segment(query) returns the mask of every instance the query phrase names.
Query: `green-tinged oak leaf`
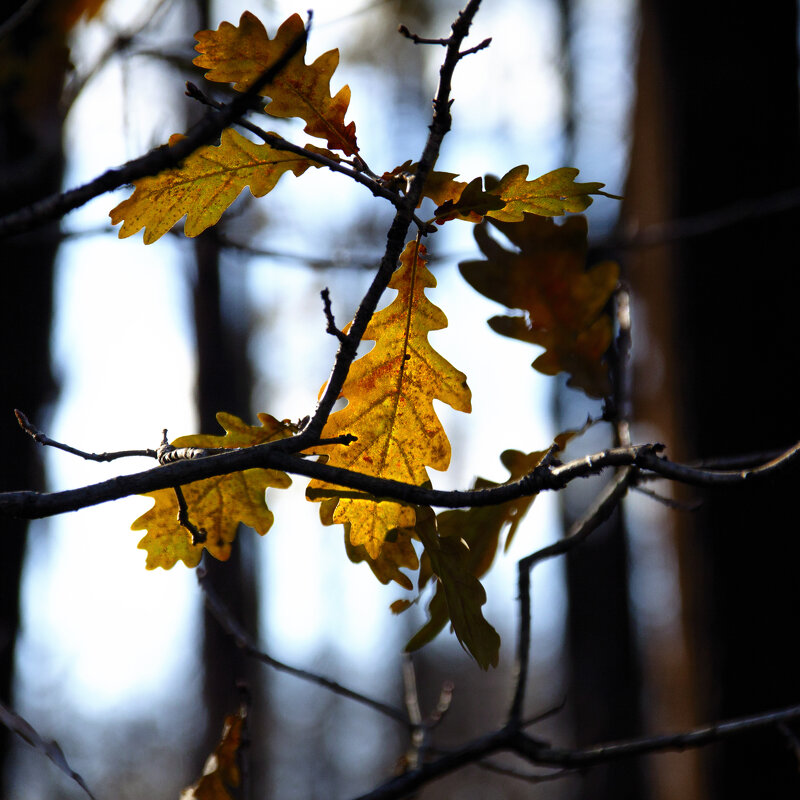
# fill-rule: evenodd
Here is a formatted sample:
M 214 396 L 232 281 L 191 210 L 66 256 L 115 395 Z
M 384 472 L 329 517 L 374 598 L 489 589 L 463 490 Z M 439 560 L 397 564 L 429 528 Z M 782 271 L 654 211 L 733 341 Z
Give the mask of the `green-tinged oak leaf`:
M 495 558 L 503 531 L 506 530 L 504 550 L 507 550 L 522 520 L 530 508 L 535 498 L 534 494 L 493 506 L 475 507 L 465 510 L 447 510 L 436 515 L 436 526 L 440 539 L 461 540 L 466 547 L 464 551 L 459 550 L 462 566 L 477 580 L 487 573 Z M 406 650 L 415 650 L 430 642 L 452 621 L 445 587 L 441 580 L 436 585 L 436 591 L 428 606 L 429 621 L 409 640 Z M 533 471 L 550 450 L 537 451 L 527 454 L 512 449 L 502 452 L 501 461 L 510 474 L 506 483 L 517 481 Z M 436 574 L 435 563 L 426 547 L 421 560 L 418 583 L 420 592 Z M 560 450 L 577 432 L 570 431 L 555 438 L 554 451 Z M 477 490 L 494 488 L 500 484 L 478 477 L 473 488 Z M 399 613 L 411 605 L 406 601 L 394 612 Z
M 292 480 L 283 472 L 265 469 L 250 469 L 198 481 L 182 486 L 190 521 L 197 528 L 205 531 L 207 538 L 204 543 L 193 544 L 189 533 L 178 521 L 179 506 L 174 489 L 162 489 L 144 495 L 154 499 L 155 505 L 132 524 L 132 530 L 147 530 L 146 534 L 139 543 L 139 548 L 147 551 L 147 569 L 160 567 L 170 569 L 180 559 L 190 568 L 198 565 L 204 548 L 214 557 L 223 561 L 229 558 L 239 522 L 250 526 L 263 536 L 273 524 L 273 514 L 266 505 L 265 492 L 268 487 L 287 488 Z M 291 436 L 290 427 L 267 414 L 258 414 L 261 426 L 249 426 L 235 416 L 221 412 L 217 416 L 219 423 L 227 432 L 225 436 L 195 435 L 181 437 L 172 443 L 175 447 L 222 448 L 247 447 Z
M 487 260 L 462 262 L 459 266 L 462 276 L 479 292 L 510 309 L 519 309 L 522 313 L 515 316 L 495 316 L 488 322 L 497 333 L 544 347 L 544 352 L 533 363 L 534 368 L 548 376 L 564 372 L 569 375 L 568 383 L 594 397 L 605 397 L 610 390 L 608 368 L 604 358 L 612 339 L 613 329 L 611 316 L 604 310 L 617 285 L 619 271 L 617 263 L 604 261 L 586 269 L 587 225 L 584 217 L 569 217 L 562 226 L 547 218 L 526 213 L 521 223 L 492 222 L 520 251 L 514 252 L 507 250 L 489 234 L 486 223 L 475 228 L 475 239 Z
M 443 223 L 451 219 L 457 218 L 471 222 L 480 222 L 482 218 L 492 211 L 504 208 L 507 203 L 495 194 L 483 191 L 483 182 L 481 178 L 476 178 L 465 186 L 457 200 L 448 199 L 436 209 L 435 218 L 437 223 Z
M 512 169 L 494 185 L 494 181 L 487 177 L 487 190 L 499 197 L 505 203 L 501 208 L 489 210 L 485 215 L 502 222 L 521 222 L 525 212 L 547 217 L 563 215 L 568 212 L 580 212 L 586 209 L 592 202 L 591 194 L 607 194 L 600 191 L 605 184 L 596 182 L 580 183 L 573 182 L 580 170 L 565 167 L 552 171 L 533 180 L 526 180 L 528 168 L 525 164 Z
M 193 785 L 183 790 L 179 800 L 233 800 L 233 794 L 228 790 L 238 788 L 241 783 L 241 772 L 238 762 L 238 752 L 241 745 L 244 719 L 244 711 L 227 716 L 224 723 L 222 736 L 213 753 L 207 760 L 201 778 Z
M 398 293 L 390 305 L 374 314 L 363 339 L 376 341 L 374 348 L 353 363 L 341 394 L 349 401 L 345 407 L 331 415 L 322 433 L 323 438 L 352 433 L 358 440 L 348 446 L 331 445 L 313 450 L 329 457 L 328 464 L 362 473 L 418 485 L 428 484 L 427 466 L 444 471 L 450 464 L 450 444 L 431 402 L 437 399 L 464 413 L 471 411 L 471 394 L 465 376 L 435 351 L 428 341 L 428 333 L 448 326 L 444 313 L 426 298 L 425 289 L 436 287 L 436 280 L 425 265 L 425 247 L 412 242 L 406 246 L 389 286 Z M 321 514 L 322 522 L 350 524 L 350 542 L 354 547 L 362 546 L 373 561 L 378 558 L 388 534 L 396 529 L 414 528 L 416 518 L 415 508 L 397 502 L 350 496 L 329 484 L 315 480 L 309 483 L 308 498 L 314 500 L 325 494 L 339 499 L 333 512 Z
M 144 228 L 144 243 L 149 244 L 157 240 L 185 215 L 185 234 L 192 238 L 216 223 L 245 187 L 249 186 L 254 197 L 262 197 L 273 189 L 280 177 L 289 170 L 299 177 L 310 166 L 320 166 L 314 162 L 293 153 L 274 149 L 267 144 L 256 144 L 231 129 L 222 131 L 220 145 L 201 147 L 176 167 L 136 181 L 134 194 L 110 211 L 112 225 L 123 221 L 118 237 L 125 238 Z M 170 145 L 184 138 L 180 133 L 170 137 Z
M 343 86 L 335 96 L 331 97 L 330 82 L 339 60 L 338 49 L 329 50 L 308 66 L 304 60 L 306 49 L 304 45 L 274 80 L 261 90 L 261 95 L 271 99 L 264 109 L 265 114 L 282 118 L 298 117 L 306 122 L 305 133 L 326 140 L 329 148 L 342 151 L 349 156 L 358 152 L 354 121 L 346 125 L 344 119 L 350 101 L 350 88 Z M 214 82 L 232 83 L 235 90 L 244 91 L 268 69 L 304 31 L 303 20 L 295 13 L 279 27 L 274 39 L 270 39 L 262 23 L 251 12 L 245 12 L 240 19 L 239 27 L 223 21 L 218 30 L 198 31 L 196 50 L 201 54 L 194 59 L 194 64 L 207 70 L 205 77 Z
M 437 530 L 437 521 L 432 509 L 418 509 L 416 531 L 422 542 L 433 573 L 438 578 L 437 591 L 428 609 L 430 615 L 450 620 L 455 634 L 459 642 L 475 659 L 482 669 L 498 665 L 500 638 L 493 626 L 486 621 L 481 610 L 486 601 L 486 593 L 471 567 L 471 550 L 460 535 L 442 536 Z M 410 651 L 417 649 L 430 640 L 439 630 L 430 635 L 427 625 L 408 642 L 406 649 Z

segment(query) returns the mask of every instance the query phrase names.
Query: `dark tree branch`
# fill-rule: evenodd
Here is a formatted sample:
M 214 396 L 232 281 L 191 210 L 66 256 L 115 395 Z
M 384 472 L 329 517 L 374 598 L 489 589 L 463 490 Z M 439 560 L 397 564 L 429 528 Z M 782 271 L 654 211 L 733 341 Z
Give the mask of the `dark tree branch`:
M 434 112 L 428 138 L 406 196 L 397 205 L 397 211 L 388 232 L 386 249 L 374 279 L 358 307 L 345 341 L 341 342 L 325 391 L 307 427 L 299 436 L 304 449 L 320 436 L 335 403 L 339 396 L 367 326 L 399 260 L 426 179 L 438 157 L 442 142 L 451 125 L 450 110 L 450 96 L 452 75 L 459 58 L 459 47 L 468 33 L 472 20 L 480 5 L 480 0 L 471 0 L 452 25 L 453 34 L 448 41 L 444 62 L 440 70 L 440 79 L 436 97 L 433 102 Z
M 25 490 L 0 493 L 0 513 L 25 518 L 41 518 L 133 495 L 253 468 L 276 469 L 356 490 L 371 499 L 388 500 L 447 508 L 459 508 L 495 505 L 545 490 L 559 490 L 573 480 L 599 474 L 608 468 L 630 466 L 651 471 L 662 477 L 697 486 L 730 486 L 765 479 L 800 462 L 800 443 L 763 466 L 733 471 L 710 471 L 677 464 L 655 454 L 661 446 L 651 444 L 606 450 L 560 465 L 542 465 L 520 480 L 489 489 L 444 491 L 383 479 L 309 460 L 291 451 L 303 440 L 306 431 L 292 438 L 170 464 L 141 472 L 121 476 L 77 489 L 46 493 Z M 327 497 L 333 490 L 327 490 L 316 494 Z M 354 496 L 350 492 L 337 492 L 341 496 Z
M 235 97 L 218 111 L 209 111 L 185 137 L 172 145 L 164 145 L 143 156 L 116 168 L 110 169 L 94 180 L 80 187 L 49 197 L 0 219 L 0 238 L 31 230 L 47 221 L 59 218 L 96 197 L 141 178 L 153 175 L 176 166 L 199 148 L 214 141 L 222 131 L 247 112 L 263 88 L 273 81 L 307 42 L 311 19 L 309 15 L 309 22 L 302 34 L 296 37 L 277 61 L 261 74 L 257 80 L 244 92 Z
M 564 774 L 622 758 L 660 752 L 698 747 L 744 733 L 770 727 L 777 727 L 800 717 L 800 705 L 721 722 L 680 733 L 638 738 L 579 749 L 565 749 L 548 747 L 511 725 L 474 740 L 460 748 L 423 765 L 418 769 L 393 778 L 369 793 L 359 796 L 356 800 L 400 800 L 420 788 L 465 766 L 472 765 L 493 754 L 500 752 L 512 752 L 536 766 L 562 769 Z
M 216 593 L 207 579 L 205 571 L 201 566 L 196 572 L 198 583 L 203 591 L 207 606 L 225 631 L 233 638 L 237 646 L 247 655 L 277 670 L 314 684 L 332 692 L 360 703 L 406 726 L 410 726 L 409 718 L 403 711 L 380 701 L 375 700 L 345 687 L 316 673 L 291 666 L 272 657 L 258 648 Z
M 607 520 L 624 497 L 636 478 L 636 469 L 625 466 L 601 492 L 585 515 L 575 523 L 564 538 L 518 561 L 518 600 L 520 608 L 516 663 L 516 683 L 508 723 L 510 727 L 521 728 L 530 654 L 531 612 L 530 587 L 532 570 L 537 564 L 554 557 L 564 554 L 587 539 L 603 522 Z
M 0 702 L 0 723 L 40 753 L 45 756 L 55 764 L 57 768 L 77 783 L 91 800 L 96 800 L 81 776 L 70 767 L 60 746 L 54 741 L 45 741 L 33 727 L 23 718 Z

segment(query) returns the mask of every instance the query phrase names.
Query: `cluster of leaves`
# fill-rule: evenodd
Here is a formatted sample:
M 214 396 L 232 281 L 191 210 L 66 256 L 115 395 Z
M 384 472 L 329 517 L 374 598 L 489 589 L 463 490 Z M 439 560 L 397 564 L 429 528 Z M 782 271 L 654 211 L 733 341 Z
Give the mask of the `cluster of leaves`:
M 528 181 L 528 167 L 520 164 L 501 177 L 459 181 L 457 175 L 433 170 L 426 179 L 422 195 L 436 205 L 428 225 L 460 220 L 472 223 L 484 260 L 462 263 L 461 273 L 475 289 L 516 313 L 489 320 L 495 331 L 545 348 L 532 365 L 545 374 L 568 373 L 570 384 L 596 397 L 607 395 L 609 380 L 603 357 L 612 339 L 612 320 L 604 310 L 617 283 L 617 266 L 609 261 L 586 270 L 586 221 L 573 216 L 560 226 L 551 218 L 586 209 L 603 184 L 574 182 L 579 171 L 565 167 Z M 451 446 L 431 402 L 436 399 L 469 413 L 472 397 L 464 375 L 431 347 L 427 334 L 447 327 L 447 317 L 425 294 L 437 284 L 426 264 L 426 250 L 418 238 L 407 244 L 389 286 L 397 294 L 389 306 L 373 315 L 363 338 L 376 342 L 371 351 L 353 363 L 341 393 L 348 405 L 330 416 L 321 435 L 326 439 L 346 434 L 357 437 L 353 445 L 321 445 L 308 452 L 339 468 L 421 486 L 431 485 L 427 469 L 447 470 Z M 276 134 L 264 131 L 261 145 L 228 128 L 217 144 L 199 149 L 179 166 L 136 183 L 134 193 L 110 212 L 122 238 L 144 229 L 144 243 L 153 243 L 185 215 L 185 234 L 194 237 L 217 221 L 246 185 L 257 198 L 269 192 L 286 171 L 300 177 L 308 168 L 339 163 L 372 179 L 376 185 L 399 196 L 418 167 L 409 161 L 378 176 L 360 156 L 354 122 L 345 123 L 351 92 L 346 85 L 332 97 L 329 83 L 340 58 L 334 49 L 306 65 L 304 47 L 261 93 L 269 101 L 257 110 L 267 116 L 300 118 L 307 135 L 324 141 L 326 147 L 289 145 Z M 499 636 L 480 611 L 486 597 L 479 579 L 490 568 L 504 533 L 507 547 L 534 498 L 528 497 L 493 507 L 435 513 L 431 510 L 348 491 L 314 479 L 307 488 L 307 499 L 319 502 L 322 523 L 344 525 L 346 550 L 352 562 L 366 562 L 379 580 L 414 590 L 408 572 L 417 572 L 417 592 L 436 580 L 427 623 L 407 644 L 411 650 L 429 641 L 450 622 L 458 639 L 484 669 L 498 662 Z M 239 520 L 265 534 L 273 520 L 265 501 L 266 487 L 285 488 L 291 481 L 283 472 L 258 469 L 186 485 L 183 490 L 192 521 L 207 535 L 205 543 L 194 543 L 177 518 L 178 501 L 171 489 L 152 493 L 156 505 L 132 525 L 148 532 L 139 545 L 148 552 L 147 566 L 170 568 L 179 560 L 196 567 L 204 546 L 215 558 L 227 559 Z M 246 91 L 303 31 L 300 16 L 289 17 L 271 40 L 262 24 L 247 11 L 237 27 L 224 22 L 217 31 L 198 32 L 196 65 L 207 70 L 205 78 Z M 261 413 L 261 427 L 251 427 L 233 416 L 219 414 L 225 437 L 191 436 L 174 441 L 175 447 L 245 447 L 290 436 L 291 427 Z M 507 450 L 501 457 L 512 482 L 525 475 L 565 442 L 562 437 L 550 450 L 528 453 Z M 491 224 L 519 249 L 509 252 L 489 234 Z M 395 613 L 410 607 L 412 600 L 393 603 Z M 476 489 L 495 485 L 478 478 Z

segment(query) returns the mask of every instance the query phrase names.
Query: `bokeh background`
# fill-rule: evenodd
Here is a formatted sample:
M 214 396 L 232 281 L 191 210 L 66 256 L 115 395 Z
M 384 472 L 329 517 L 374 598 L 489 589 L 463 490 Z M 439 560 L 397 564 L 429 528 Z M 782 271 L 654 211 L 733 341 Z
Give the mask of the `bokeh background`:
M 789 445 L 797 436 L 796 410 L 788 387 L 797 363 L 795 234 L 798 198 L 797 10 L 791 2 L 761 8 L 653 0 L 487 0 L 475 20 L 472 43 L 491 35 L 492 46 L 460 63 L 453 84 L 454 124 L 436 168 L 471 177 L 527 163 L 535 176 L 568 164 L 626 200 L 597 199 L 588 211 L 593 258 L 617 257 L 633 296 L 633 440 L 664 440 L 675 458 L 729 456 Z M 100 197 L 60 222 L 2 242 L 1 489 L 75 487 L 150 466 L 142 460 L 101 465 L 37 447 L 15 427 L 15 406 L 56 439 L 94 452 L 157 446 L 162 433 L 219 432 L 213 414 L 222 409 L 252 421 L 259 410 L 297 420 L 312 410 L 336 348 L 325 328 L 319 291 L 329 286 L 339 323 L 351 316 L 381 255 L 391 208 L 340 176 L 317 170 L 287 178 L 263 201 L 243 195 L 219 226 L 191 241 L 180 230 L 145 248 L 139 235 L 119 241 L 107 214 L 130 190 Z M 0 520 L 0 695 L 46 737 L 56 739 L 99 798 L 173 798 L 198 776 L 245 679 L 251 696 L 249 761 L 252 797 L 339 799 L 359 795 L 389 776 L 409 744 L 401 727 L 341 697 L 245 661 L 205 611 L 191 570 L 147 571 L 130 524 L 151 502 L 132 497 L 48 521 Z M 681 505 L 676 510 L 638 494 L 583 549 L 536 570 L 529 713 L 562 707 L 533 731 L 558 743 L 580 745 L 667 730 L 798 702 L 797 663 L 790 647 L 798 598 L 794 576 L 797 526 L 788 479 L 760 490 L 705 493 L 656 487 Z M 192 63 L 193 33 L 252 10 L 271 31 L 300 7 L 284 2 L 106 0 L 97 9 L 79 0 L 1 0 L 0 32 L 0 211 L 5 213 L 62 188 L 74 187 L 183 131 L 202 111 L 184 95 L 184 81 L 203 82 Z M 267 495 L 277 522 L 263 539 L 244 529 L 231 562 L 208 566 L 218 591 L 269 654 L 395 704 L 402 704 L 402 647 L 424 619 L 422 608 L 394 618 L 387 607 L 403 593 L 346 560 L 340 527 L 323 528 L 298 479 L 291 490 Z M 579 425 L 601 407 L 530 369 L 532 348 L 494 335 L 484 321 L 502 309 L 473 292 L 458 275 L 457 262 L 476 255 L 471 225 L 450 223 L 429 244 L 438 287 L 430 296 L 449 316 L 449 328 L 430 337 L 438 350 L 468 375 L 475 410 L 469 417 L 437 405 L 454 450 L 451 470 L 433 479 L 439 488 L 465 488 L 476 475 L 504 481 L 501 451 L 544 449 L 558 430 Z M 317 2 L 307 60 L 337 46 L 342 57 L 331 88 L 349 84 L 362 154 L 378 174 L 419 155 L 424 143 L 442 50 L 415 46 L 395 32 L 400 22 L 424 36 L 445 36 L 460 4 L 449 0 Z M 424 790 L 422 797 L 680 798 L 797 796 L 797 766 L 789 730 L 690 753 L 621 762 L 540 785 L 473 766 Z M 599 481 L 586 481 L 564 493 L 539 497 L 510 549 L 488 576 L 486 615 L 504 637 L 499 668 L 482 674 L 448 633 L 413 657 L 423 711 L 432 709 L 445 680 L 456 684 L 452 707 L 436 734 L 435 747 L 448 748 L 501 723 L 512 684 L 517 560 L 557 537 L 588 505 Z M 82 797 L 80 789 L 24 743 L 1 732 L 2 796 L 22 800 Z M 574 445 L 573 455 L 609 446 L 612 432 L 598 424 Z M 269 120 L 270 128 L 304 142 L 288 122 Z M 534 771 L 510 758 L 494 760 L 526 776 Z

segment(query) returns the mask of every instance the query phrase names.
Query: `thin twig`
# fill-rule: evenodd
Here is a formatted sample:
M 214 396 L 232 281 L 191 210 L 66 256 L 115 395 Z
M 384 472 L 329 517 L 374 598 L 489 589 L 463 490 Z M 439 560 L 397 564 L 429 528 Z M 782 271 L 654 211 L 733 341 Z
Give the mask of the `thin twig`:
M 451 37 L 447 38 L 425 38 L 411 32 L 406 25 L 402 24 L 398 28 L 398 33 L 416 44 L 437 45 L 446 46 L 451 42 Z
M 21 410 L 15 408 L 14 412 L 19 425 L 27 433 L 39 444 L 61 450 L 88 460 L 99 462 L 109 462 L 120 458 L 133 457 L 144 457 L 157 458 L 156 451 L 151 449 L 135 450 L 128 450 L 100 453 L 100 454 L 86 452 L 52 439 L 33 425 Z
M 180 486 L 173 486 L 179 507 L 178 520 L 181 526 L 185 528 L 190 534 L 192 545 L 196 546 L 207 542 L 207 531 L 203 528 L 199 528 L 192 523 L 189 516 L 188 506 L 184 495 Z
M 410 724 L 407 715 L 401 710 L 343 686 L 314 672 L 293 667 L 278 660 L 258 649 L 250 637 L 216 593 L 208 580 L 204 569 L 198 567 L 196 571 L 198 583 L 204 593 L 206 604 L 223 629 L 232 637 L 237 646 L 247 655 L 277 670 L 322 687 L 336 694 L 363 704 L 382 714 L 407 726 Z
M 538 564 L 550 558 L 564 554 L 587 539 L 613 512 L 636 478 L 636 471 L 629 466 L 619 471 L 613 480 L 601 491 L 588 511 L 572 527 L 565 537 L 518 561 L 518 600 L 520 608 L 517 646 L 515 688 L 507 723 L 514 728 L 521 725 L 530 654 L 531 610 L 530 588 L 532 570 Z
M 0 702 L 0 723 L 23 740 L 38 752 L 45 756 L 56 765 L 56 767 L 78 784 L 91 800 L 96 800 L 81 776 L 70 767 L 60 746 L 54 741 L 45 741 L 33 727 L 23 718 Z
M 336 326 L 335 319 L 332 311 L 329 288 L 325 287 L 320 293 L 323 301 L 324 311 L 327 323 L 326 332 L 334 336 L 341 342 L 345 342 L 347 338 L 345 333 Z

